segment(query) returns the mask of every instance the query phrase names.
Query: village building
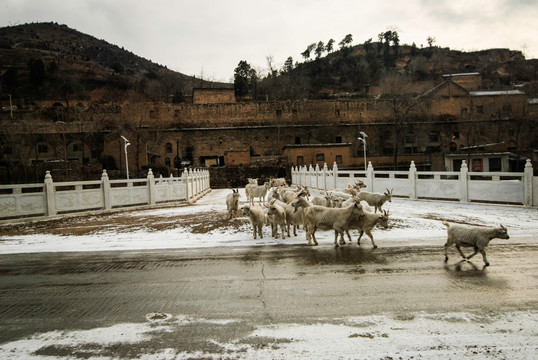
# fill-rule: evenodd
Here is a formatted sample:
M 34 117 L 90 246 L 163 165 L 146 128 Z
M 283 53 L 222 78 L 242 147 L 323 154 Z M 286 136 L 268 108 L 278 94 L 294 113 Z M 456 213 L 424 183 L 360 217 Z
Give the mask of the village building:
M 335 163 L 341 168 L 364 168 L 364 144 L 358 140 L 361 132 L 367 133 L 366 158 L 378 169 L 407 169 L 412 159 L 421 170 L 458 170 L 462 160 L 466 160 L 473 171 L 521 171 L 526 158 L 535 159 L 538 139 L 535 129 L 538 117 L 538 102 L 517 88 L 499 91 L 480 90 L 480 73 L 446 75 L 443 82 L 417 96 L 410 94 L 401 100 L 388 94 L 335 99 L 284 101 L 236 101 L 232 89 L 193 89 L 192 101 L 179 103 L 130 103 L 92 104 L 73 100 L 70 106 L 55 106 L 52 101 L 44 111 L 45 101 L 15 112 L 13 120 L 7 111 L 1 114 L 4 143 L 4 163 L 10 166 L 0 166 L 1 175 L 16 171 L 14 164 L 32 166 L 37 174 L 40 164 L 58 163 L 56 172 L 73 174 L 74 163 L 79 162 L 85 173 L 107 167 L 112 175 L 115 168 L 121 175 L 126 163 L 123 136 L 131 142 L 127 152 L 129 169 L 142 172 L 151 167 L 157 175 L 179 174 L 184 167 L 247 167 L 257 163 L 268 167 L 284 161 L 287 166 L 330 165 Z M 405 117 L 398 117 L 394 112 L 395 100 L 410 108 Z

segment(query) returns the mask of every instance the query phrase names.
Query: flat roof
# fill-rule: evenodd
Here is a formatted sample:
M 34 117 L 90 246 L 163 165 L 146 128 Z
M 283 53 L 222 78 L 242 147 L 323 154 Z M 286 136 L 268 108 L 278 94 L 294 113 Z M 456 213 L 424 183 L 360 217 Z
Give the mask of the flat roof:
M 296 148 L 315 147 L 343 147 L 352 145 L 352 143 L 326 143 L 324 144 L 288 144 L 284 145 L 284 148 L 288 147 L 289 148 Z
M 523 91 L 519 90 L 508 90 L 494 91 L 490 91 L 484 90 L 486 91 L 471 91 L 468 93 L 472 96 L 491 96 L 512 95 L 522 95 L 526 94 Z
M 443 77 L 447 77 L 464 76 L 476 76 L 481 74 L 478 72 L 472 72 L 470 73 L 461 73 L 447 74 L 443 74 Z

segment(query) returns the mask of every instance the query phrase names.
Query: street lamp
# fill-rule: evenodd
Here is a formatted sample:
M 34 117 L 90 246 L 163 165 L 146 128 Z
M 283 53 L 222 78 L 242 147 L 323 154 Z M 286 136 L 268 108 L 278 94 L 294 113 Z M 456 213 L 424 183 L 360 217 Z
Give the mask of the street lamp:
M 361 131 L 360 133 L 362 136 L 363 137 L 358 137 L 358 141 L 359 140 L 363 142 L 364 156 L 364 163 L 365 171 L 367 170 L 366 155 L 366 148 L 367 144 L 366 139 L 368 136 L 368 135 Z
M 128 158 L 127 148 L 130 144 L 130 143 L 124 136 L 120 135 L 124 142 L 125 159 L 126 169 L 126 175 L 128 181 L 129 179 L 128 160 Z

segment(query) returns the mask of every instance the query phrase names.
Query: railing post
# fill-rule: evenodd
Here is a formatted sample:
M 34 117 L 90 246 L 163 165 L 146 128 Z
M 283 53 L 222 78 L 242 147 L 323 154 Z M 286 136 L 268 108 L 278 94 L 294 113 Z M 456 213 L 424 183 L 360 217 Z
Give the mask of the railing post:
M 50 173 L 50 171 L 46 171 L 46 173 L 44 181 L 45 185 L 46 205 L 47 211 L 46 215 L 49 216 L 53 216 L 57 214 L 55 200 L 55 191 L 53 182 L 52 177 Z
M 156 203 L 155 188 L 155 180 L 154 175 L 151 168 L 149 168 L 148 171 L 147 178 L 148 182 L 149 202 L 150 205 L 155 205 Z M 159 182 L 161 184 L 163 179 L 161 174 Z
M 417 185 L 417 172 L 416 167 L 414 161 L 411 161 L 408 177 L 410 184 L 410 189 L 409 198 L 415 200 L 417 199 L 417 193 L 416 195 Z
M 111 189 L 109 177 L 106 171 L 106 169 L 103 169 L 102 176 L 101 176 L 103 195 L 104 210 L 109 210 L 112 208 L 111 201 Z
M 199 169 L 195 169 L 194 171 L 195 183 L 195 190 L 194 192 L 197 197 L 200 193 L 200 182 Z
M 320 165 L 316 164 L 316 190 L 319 190 L 319 166 Z
M 188 170 L 185 168 L 182 174 L 182 179 L 185 185 L 185 200 L 188 201 L 189 201 L 190 194 L 189 190 L 189 181 Z
M 326 163 L 324 163 L 323 170 L 323 190 L 327 191 L 327 176 L 328 168 Z
M 194 198 L 196 195 L 195 190 L 195 186 L 194 182 L 195 182 L 193 171 L 192 169 L 189 169 L 189 188 L 190 198 Z
M 465 160 L 463 160 L 462 163 L 460 171 L 460 202 L 469 202 L 468 185 L 468 167 Z
M 333 165 L 333 189 L 336 189 L 337 187 L 338 171 L 338 167 L 336 162 L 334 162 Z
M 527 159 L 526 162 L 524 170 L 524 206 L 533 206 L 533 169 L 532 164 L 530 159 Z
M 373 192 L 374 190 L 374 169 L 372 164 L 371 161 L 369 161 L 366 173 L 366 183 L 368 191 Z

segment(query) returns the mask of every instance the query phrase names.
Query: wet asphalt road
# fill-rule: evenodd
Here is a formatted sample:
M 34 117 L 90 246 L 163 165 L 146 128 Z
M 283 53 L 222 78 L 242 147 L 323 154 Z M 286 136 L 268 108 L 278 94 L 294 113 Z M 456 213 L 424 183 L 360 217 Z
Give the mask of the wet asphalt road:
M 509 244 L 492 245 L 487 249 L 491 266 L 483 269 L 482 259 L 477 255 L 472 262 L 461 262 L 452 248 L 448 264 L 444 264 L 443 247 L 392 247 L 373 250 L 366 246 L 347 245 L 336 249 L 328 245 L 313 246 L 284 246 L 119 252 L 0 255 L 0 344 L 41 332 L 56 330 L 88 329 L 127 322 L 144 322 L 148 313 L 165 313 L 215 319 L 242 319 L 241 326 L 227 327 L 222 337 L 233 337 L 260 324 L 283 323 L 308 323 L 316 319 L 377 314 L 391 312 L 400 316 L 419 311 L 438 313 L 455 311 L 502 312 L 538 308 L 538 245 L 524 242 L 517 244 L 517 238 Z M 184 330 L 185 347 L 201 345 L 210 329 L 199 327 Z

